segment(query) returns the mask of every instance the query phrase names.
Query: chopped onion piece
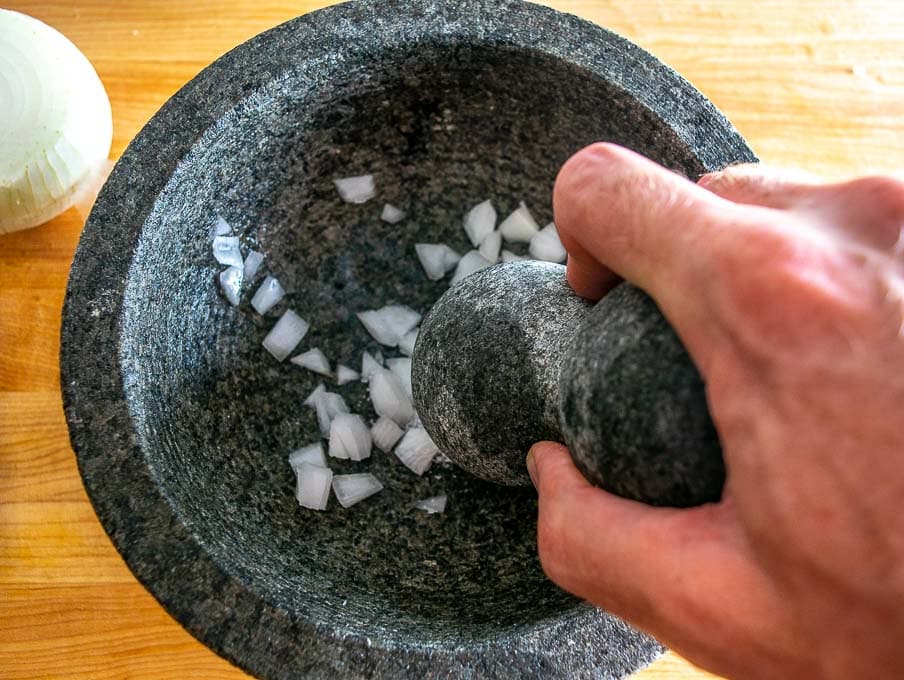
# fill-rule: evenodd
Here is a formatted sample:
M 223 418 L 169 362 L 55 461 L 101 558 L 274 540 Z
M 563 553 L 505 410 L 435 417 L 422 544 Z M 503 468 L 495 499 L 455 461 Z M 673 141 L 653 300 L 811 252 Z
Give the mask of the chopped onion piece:
M 502 223 L 499 230 L 506 241 L 513 242 L 522 242 L 527 243 L 540 231 L 539 226 L 534 219 L 524 202 L 521 202 L 518 208 L 508 217 Z
M 283 361 L 295 348 L 301 341 L 310 328 L 307 322 L 290 309 L 283 314 L 263 341 L 263 346 L 279 361 Z
M 336 393 L 328 392 L 324 392 L 318 396 L 315 405 L 319 428 L 323 437 L 328 439 L 330 432 L 331 424 L 334 418 L 339 415 L 345 413 L 349 413 L 349 409 L 342 396 Z
M 472 250 L 465 254 L 460 260 L 450 283 L 450 285 L 454 285 L 469 275 L 488 267 L 494 264 L 487 260 L 476 250 Z
M 244 262 L 244 279 L 249 282 L 256 276 L 264 259 L 263 253 L 252 250 L 247 255 Z
M 212 247 L 214 256 L 218 262 L 227 266 L 234 266 L 243 267 L 243 259 L 240 252 L 239 238 L 234 236 L 215 236 Z
M 297 478 L 297 486 L 296 497 L 299 503 L 303 507 L 315 510 L 326 510 L 330 490 L 334 477 L 331 469 L 327 467 L 308 463 L 301 463 L 296 470 Z
M 499 255 L 502 242 L 502 237 L 500 231 L 494 231 L 484 239 L 478 250 L 481 256 L 488 261 L 495 264 L 499 260 Z
M 418 259 L 429 279 L 435 281 L 440 279 L 457 264 L 461 257 L 458 253 L 445 244 L 417 243 L 415 248 Z
M 218 215 L 215 222 L 213 229 L 213 236 L 225 236 L 230 234 L 232 230 L 230 225 L 225 221 L 225 219 Z
M 415 328 L 404 335 L 400 340 L 398 346 L 400 351 L 404 354 L 409 357 L 413 354 L 414 348 L 419 332 L 419 328 Z
M 362 355 L 362 363 L 361 378 L 364 383 L 369 382 L 374 372 L 382 368 L 382 363 L 377 361 L 369 352 L 364 351 Z
M 371 430 L 372 439 L 375 447 L 388 454 L 403 435 L 403 430 L 391 419 L 385 416 L 380 416 L 376 422 L 372 425 Z
M 304 464 L 317 465 L 321 467 L 327 467 L 327 461 L 322 443 L 317 442 L 295 450 L 291 453 L 288 460 L 291 467 L 295 469 Z
M 443 494 L 417 501 L 413 504 L 415 508 L 426 511 L 428 514 L 443 513 L 447 503 L 447 495 Z
M 565 261 L 567 253 L 560 240 L 554 223 L 550 223 L 534 236 L 531 240 L 529 248 L 531 254 L 535 259 L 559 263 Z
M 369 473 L 360 473 L 358 474 L 337 475 L 332 478 L 332 487 L 337 500 L 343 508 L 347 508 L 381 491 L 384 487 L 375 476 Z
M 305 352 L 294 357 L 290 361 L 294 364 L 322 375 L 328 376 L 332 375 L 330 368 L 330 364 L 327 358 L 319 348 L 313 348 Z
M 372 448 L 372 438 L 370 430 L 359 415 L 340 413 L 335 416 L 331 423 L 329 437 L 329 452 L 330 456 L 342 459 L 349 459 L 353 461 L 360 461 L 370 457 Z
M 378 349 L 374 354 L 373 356 L 375 360 L 381 367 L 385 365 L 385 361 L 382 352 Z
M 386 361 L 387 366 L 399 379 L 405 388 L 408 395 L 412 398 L 412 385 L 411 378 L 412 362 L 410 358 L 391 358 Z
M 486 200 L 472 208 L 467 214 L 464 220 L 464 228 L 471 242 L 475 248 L 479 246 L 488 235 L 495 229 L 497 214 L 490 200 Z
M 386 416 L 402 426 L 408 424 L 416 414 L 405 386 L 396 374 L 386 369 L 380 369 L 373 374 L 370 380 L 370 397 L 376 412 L 379 416 Z
M 360 379 L 360 373 L 349 367 L 338 363 L 336 371 L 336 377 L 338 385 L 344 385 L 348 383 L 356 381 Z
M 380 309 L 362 312 L 357 314 L 358 318 L 372 337 L 381 344 L 392 347 L 397 346 L 399 341 L 403 336 L 420 323 L 421 315 L 410 308 L 402 305 L 387 305 Z
M 326 392 L 325 387 L 323 383 L 319 383 L 309 396 L 308 396 L 302 404 L 307 407 L 315 408 L 318 399 L 320 395 Z
M 366 175 L 337 179 L 333 181 L 341 198 L 347 203 L 360 204 L 365 203 L 376 195 L 374 179 L 372 175 Z
M 394 453 L 404 465 L 417 475 L 423 475 L 430 466 L 437 453 L 438 449 L 424 429 L 419 427 L 415 427 L 408 430 L 397 446 Z
M 502 250 L 501 257 L 502 262 L 506 263 L 511 262 L 522 261 L 530 259 L 524 256 L 520 256 L 508 250 Z
M 222 292 L 227 299 L 233 306 L 237 306 L 240 301 L 242 282 L 243 284 L 243 268 L 238 266 L 231 266 L 224 270 L 219 275 L 219 281 Z
M 263 315 L 278 303 L 284 297 L 285 292 L 277 279 L 268 275 L 260 285 L 251 300 L 251 305 L 259 314 Z
M 401 221 L 406 217 L 406 213 L 400 209 L 388 203 L 384 205 L 381 214 L 381 220 L 390 224 L 396 224 Z

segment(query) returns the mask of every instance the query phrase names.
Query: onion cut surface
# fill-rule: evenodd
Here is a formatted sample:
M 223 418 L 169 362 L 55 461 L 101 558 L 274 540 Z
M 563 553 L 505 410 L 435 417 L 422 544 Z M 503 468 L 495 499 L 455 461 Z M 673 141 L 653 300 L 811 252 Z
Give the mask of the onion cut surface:
M 335 475 L 332 480 L 332 488 L 338 502 L 346 509 L 382 490 L 383 486 L 375 476 L 369 473 L 359 473 L 357 474 Z
M 263 315 L 271 309 L 284 298 L 285 292 L 279 282 L 275 277 L 268 275 L 260 285 L 252 298 L 251 303 L 252 306 L 258 314 Z
M 290 309 L 283 314 L 263 341 L 263 346 L 279 361 L 284 361 L 300 342 L 309 330 L 309 326 L 307 322 Z
M 326 509 L 333 480 L 333 473 L 330 468 L 308 463 L 301 463 L 296 469 L 297 478 L 296 497 L 301 506 L 310 509 L 322 511 Z

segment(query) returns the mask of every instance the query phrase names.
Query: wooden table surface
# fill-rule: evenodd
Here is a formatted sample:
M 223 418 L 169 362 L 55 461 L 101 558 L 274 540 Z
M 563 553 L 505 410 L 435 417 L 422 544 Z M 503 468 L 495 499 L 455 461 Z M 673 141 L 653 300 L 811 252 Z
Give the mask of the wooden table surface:
M 237 678 L 243 674 L 188 635 L 132 577 L 97 521 L 83 489 L 68 440 L 57 383 L 60 315 L 68 270 L 83 222 L 73 209 L 48 224 L 29 231 L 0 237 L 0 678 L 62 677 Z M 764 161 L 779 165 L 797 165 L 830 177 L 895 170 L 904 166 L 904 13 L 899 0 L 583 0 L 559 0 L 550 4 L 616 30 L 656 54 L 692 81 L 726 113 Z M 13 0 L 11 8 L 33 15 L 67 34 L 94 63 L 112 99 L 115 131 L 111 156 L 115 158 L 164 101 L 205 65 L 235 45 L 276 24 L 328 3 L 284 0 L 122 0 Z M 709 677 L 672 653 L 637 676 L 648 679 Z

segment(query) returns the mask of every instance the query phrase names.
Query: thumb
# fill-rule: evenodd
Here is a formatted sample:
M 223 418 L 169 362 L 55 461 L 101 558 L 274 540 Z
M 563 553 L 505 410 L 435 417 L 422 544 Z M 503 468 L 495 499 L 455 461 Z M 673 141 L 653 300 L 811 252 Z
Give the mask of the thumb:
M 544 571 L 558 586 L 631 622 L 700 664 L 712 663 L 709 653 L 721 643 L 732 644 L 751 636 L 749 621 L 782 621 L 781 604 L 769 596 L 769 588 L 756 560 L 752 558 L 730 500 L 689 509 L 659 508 L 618 497 L 591 485 L 575 467 L 565 446 L 543 441 L 533 446 L 527 457 L 528 471 L 539 493 L 538 552 Z M 726 612 L 736 615 L 737 626 Z

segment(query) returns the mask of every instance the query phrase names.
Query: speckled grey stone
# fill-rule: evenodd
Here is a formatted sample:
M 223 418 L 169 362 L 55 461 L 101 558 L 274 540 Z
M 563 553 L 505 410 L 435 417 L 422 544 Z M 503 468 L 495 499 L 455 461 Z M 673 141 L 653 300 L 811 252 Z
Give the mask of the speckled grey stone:
M 318 437 L 314 415 L 299 404 L 317 382 L 312 374 L 272 360 L 259 345 L 280 312 L 291 306 L 313 325 L 301 348 L 319 346 L 332 360 L 356 363 L 362 349 L 376 349 L 353 313 L 391 302 L 404 302 L 425 313 L 447 284 L 428 281 L 415 263 L 414 242 L 439 240 L 464 250 L 460 218 L 466 208 L 490 196 L 504 213 L 525 199 L 540 220 L 550 220 L 550 190 L 558 167 L 575 149 L 598 139 L 622 142 L 689 176 L 753 156 L 726 120 L 691 86 L 644 51 L 597 27 L 541 7 L 510 1 L 437 2 L 389 0 L 346 4 L 316 12 L 264 33 L 216 61 L 169 101 L 128 147 L 98 199 L 76 253 L 65 302 L 61 357 L 64 406 L 85 486 L 102 523 L 133 572 L 177 620 L 209 647 L 257 676 L 269 678 L 491 677 L 615 678 L 653 660 L 662 649 L 655 641 L 558 590 L 543 575 L 535 554 L 535 500 L 530 490 L 499 488 L 449 466 L 416 478 L 388 455 L 341 467 L 375 472 L 387 489 L 354 508 L 315 513 L 298 509 L 286 455 Z M 228 219 L 247 246 L 258 248 L 289 294 L 265 319 L 252 313 L 247 290 L 236 309 L 218 295 L 208 233 L 216 213 Z M 375 175 L 380 199 L 358 206 L 340 203 L 331 179 L 370 172 Z M 446 514 L 433 516 L 411 510 L 411 501 L 443 491 L 450 496 Z M 384 200 L 406 209 L 411 219 L 393 227 L 377 220 Z M 352 408 L 369 414 L 364 386 L 341 388 Z
M 681 507 L 719 500 L 725 475 L 718 438 L 709 416 L 702 379 L 680 341 L 651 298 L 634 286 L 621 283 L 595 306 L 578 297 L 567 284 L 564 266 L 539 262 L 500 264 L 471 275 L 445 293 L 424 319 L 413 357 L 413 395 L 422 422 L 439 448 L 455 462 L 482 479 L 508 485 L 530 485 L 524 464 L 525 451 L 535 442 L 545 440 L 565 442 L 579 468 L 592 483 L 622 496 L 652 504 Z

